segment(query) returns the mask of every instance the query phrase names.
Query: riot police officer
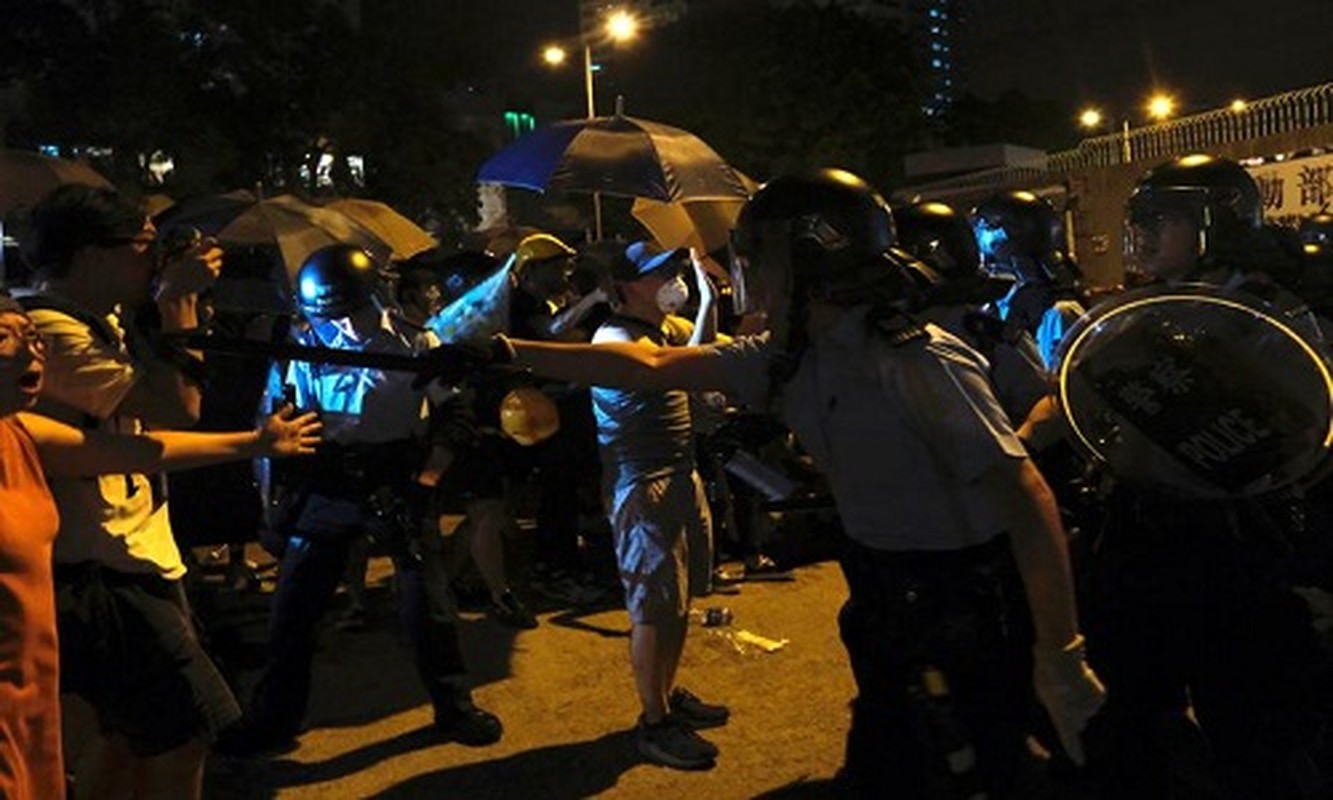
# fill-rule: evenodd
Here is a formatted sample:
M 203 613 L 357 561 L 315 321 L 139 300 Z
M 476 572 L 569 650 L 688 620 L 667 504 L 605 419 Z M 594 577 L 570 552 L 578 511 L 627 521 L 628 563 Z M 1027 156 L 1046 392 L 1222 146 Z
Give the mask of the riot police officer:
M 989 374 L 997 399 L 1016 428 L 1025 420 L 1035 404 L 1049 392 L 1044 362 L 1033 338 L 1016 319 L 1003 320 L 983 311 L 983 307 L 1004 297 L 1013 287 L 1013 280 L 988 276 L 981 268 L 980 252 L 967 217 L 941 202 L 920 202 L 892 208 L 899 246 L 935 270 L 941 283 L 928 294 L 918 315 L 924 320 L 934 323 L 962 339 L 988 359 Z
M 1231 798 L 1326 797 L 1333 791 L 1333 753 L 1327 733 L 1333 709 L 1333 672 L 1311 624 L 1310 611 L 1295 589 L 1304 546 L 1310 539 L 1299 493 L 1235 489 L 1210 497 L 1190 496 L 1176 485 L 1148 483 L 1140 470 L 1122 469 L 1111 459 L 1114 484 L 1106 501 L 1107 521 L 1095 552 L 1088 618 L 1090 656 L 1108 685 L 1107 706 L 1089 732 L 1090 760 L 1106 780 L 1109 797 L 1161 797 L 1182 789 Z M 1148 282 L 1186 293 L 1197 283 L 1202 293 L 1235 290 L 1236 303 L 1252 304 L 1290 329 L 1301 304 L 1279 292 L 1282 277 L 1292 273 L 1262 227 L 1260 195 L 1252 178 L 1234 161 L 1192 154 L 1154 168 L 1139 181 L 1127 206 L 1128 257 Z M 1226 355 L 1248 344 L 1234 333 L 1211 334 L 1203 317 L 1187 333 L 1143 338 L 1168 349 L 1141 354 L 1148 369 L 1179 366 L 1190 352 L 1201 371 L 1211 357 L 1228 381 L 1192 379 L 1218 391 L 1243 380 L 1246 359 Z M 1264 395 L 1282 395 L 1282 385 L 1250 386 L 1239 401 L 1258 418 Z M 1161 405 L 1170 393 L 1203 390 L 1181 383 L 1161 385 L 1166 394 L 1129 399 Z M 1290 402 L 1327 407 L 1327 398 L 1295 397 Z M 1209 347 L 1192 350 L 1188 343 L 1202 336 Z M 1210 419 L 1210 412 L 1200 406 L 1191 418 Z M 1212 475 L 1194 468 L 1190 480 Z M 1079 407 L 1065 408 L 1077 420 Z
M 1048 370 L 1054 368 L 1057 350 L 1065 332 L 1085 311 L 1075 292 L 1076 270 L 1064 251 L 1062 219 L 1049 202 L 1028 191 L 1011 191 L 988 197 L 971 210 L 970 216 L 984 267 L 989 271 L 1012 277 L 1015 283 L 1009 294 L 994 303 L 992 311 L 1003 320 L 1013 320 L 1034 336 Z
M 779 414 L 828 476 L 846 532 L 842 562 L 851 595 L 839 618 L 858 690 L 848 742 L 846 772 L 850 790 L 859 796 L 934 798 L 1018 790 L 1024 774 L 1028 702 L 1034 686 L 1074 757 L 1080 759 L 1079 732 L 1100 703 L 1101 687 L 1083 661 L 1062 530 L 1047 486 L 1029 460 L 989 388 L 982 359 L 958 339 L 932 325 L 920 325 L 905 312 L 923 290 L 919 272 L 887 252 L 895 245 L 890 210 L 866 182 L 841 170 L 778 178 L 762 187 L 742 211 L 733 242 L 733 289 L 741 312 L 764 310 L 770 323 L 767 333 L 713 346 L 649 349 L 622 342 L 577 347 L 514 340 L 506 344 L 516 363 L 560 378 L 638 389 L 725 390 L 749 405 Z
M 421 526 L 430 480 L 442 471 L 439 461 L 449 442 L 432 440 L 432 434 L 452 427 L 430 419 L 431 399 L 413 385 L 412 373 L 293 361 L 270 392 L 285 394 L 300 408 L 320 411 L 330 444 L 299 473 L 288 478 L 283 513 L 270 522 L 288 535 L 271 612 L 269 654 L 265 671 L 254 693 L 249 720 L 219 745 L 224 752 L 254 755 L 286 744 L 300 731 L 308 702 L 316 629 L 345 571 L 349 544 L 362 532 L 383 540 L 393 553 L 401 615 L 412 643 L 416 667 L 435 710 L 435 728 L 442 736 L 476 746 L 497 742 L 503 729 L 497 717 L 476 707 L 464 682 L 466 669 L 459 646 L 455 608 L 433 525 Z M 408 327 L 376 295 L 376 268 L 369 254 L 353 246 L 333 245 L 312 253 L 296 276 L 296 300 L 309 326 L 296 334 L 300 344 L 367 352 L 408 355 L 424 351 L 433 341 Z

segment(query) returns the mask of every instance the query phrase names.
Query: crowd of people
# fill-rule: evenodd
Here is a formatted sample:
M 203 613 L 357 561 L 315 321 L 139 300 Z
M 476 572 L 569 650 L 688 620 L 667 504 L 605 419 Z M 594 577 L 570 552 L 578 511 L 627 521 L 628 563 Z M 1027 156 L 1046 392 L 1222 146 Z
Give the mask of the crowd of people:
M 629 659 L 641 711 L 633 737 L 644 759 L 675 769 L 710 769 L 719 752 L 699 731 L 730 722 L 728 706 L 703 700 L 678 679 L 692 599 L 713 591 L 719 544 L 758 570 L 772 567 L 730 501 L 754 493 L 699 446 L 719 416 L 743 408 L 815 466 L 841 520 L 836 554 L 849 594 L 836 620 L 857 689 L 838 790 L 849 797 L 1058 797 L 1061 780 L 1106 798 L 1313 798 L 1333 796 L 1333 646 L 1319 635 L 1308 598 L 1333 588 L 1324 471 L 1333 394 L 1227 406 L 1225 446 L 1191 468 L 1154 414 L 1179 395 L 1201 402 L 1180 353 L 1243 364 L 1244 337 L 1225 327 L 1174 328 L 1169 313 L 1133 342 L 1175 341 L 1145 355 L 1141 382 L 1124 363 L 1077 371 L 1070 355 L 1112 308 L 1166 290 L 1252 309 L 1323 364 L 1324 266 L 1288 232 L 1265 225 L 1257 186 L 1235 162 L 1189 155 L 1149 170 L 1128 200 L 1126 285 L 1090 292 L 1066 246 L 1059 212 L 1030 191 L 1001 192 L 966 210 L 930 201 L 892 209 L 864 179 L 835 169 L 774 177 L 746 202 L 724 255 L 639 241 L 573 247 L 549 233 L 526 237 L 508 254 L 460 253 L 386 266 L 351 244 L 322 248 L 304 260 L 290 290 L 294 320 L 247 433 L 176 433 L 197 421 L 209 359 L 179 336 L 207 322 L 205 301 L 224 254 L 206 237 L 166 253 L 149 218 L 113 190 L 63 186 L 34 208 L 23 251 L 35 279 L 0 302 L 0 536 L 5 647 L 0 652 L 0 794 L 13 796 L 200 797 L 206 753 L 258 758 L 291 746 L 305 724 L 317 627 L 344 582 L 355 607 L 367 545 L 392 557 L 401 620 L 441 738 L 479 747 L 501 740 L 501 717 L 473 703 L 459 635 L 445 512 L 465 515 L 466 541 L 495 620 L 521 629 L 538 625 L 526 579 L 505 554 L 516 483 L 540 472 L 536 582 L 576 581 L 587 573 L 581 498 L 596 484 L 630 625 Z M 239 701 L 199 642 L 158 471 L 257 458 L 269 543 L 279 561 L 263 675 L 248 702 Z M 1081 434 L 1069 384 L 1081 379 L 1119 429 L 1099 439 Z M 1122 441 L 1144 442 L 1168 479 L 1118 456 Z

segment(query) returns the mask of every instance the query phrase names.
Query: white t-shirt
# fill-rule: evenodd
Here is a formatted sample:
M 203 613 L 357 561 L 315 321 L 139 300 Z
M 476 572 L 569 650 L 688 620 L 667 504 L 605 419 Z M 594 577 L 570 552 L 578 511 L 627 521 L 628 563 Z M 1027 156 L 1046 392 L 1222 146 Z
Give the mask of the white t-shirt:
M 125 474 L 83 478 L 51 479 L 50 484 L 60 515 L 60 527 L 53 554 L 56 564 L 95 561 L 113 570 L 130 573 L 155 573 L 171 580 L 180 578 L 187 572 L 171 530 L 165 496 L 152 478 L 142 474 Z M 143 429 L 138 419 L 113 415 L 136 381 L 136 369 L 124 345 L 123 333 L 114 316 L 107 317 L 117 341 L 106 343 L 83 322 L 50 309 L 32 309 L 30 317 L 49 343 L 42 394 L 36 411 L 73 426 L 127 433 L 138 433 Z

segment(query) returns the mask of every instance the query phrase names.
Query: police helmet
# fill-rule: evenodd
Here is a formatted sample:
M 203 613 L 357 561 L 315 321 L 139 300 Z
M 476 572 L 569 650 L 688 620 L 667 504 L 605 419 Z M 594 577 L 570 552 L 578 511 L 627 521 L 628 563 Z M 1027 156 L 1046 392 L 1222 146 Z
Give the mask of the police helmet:
M 299 310 L 308 317 L 330 319 L 348 316 L 373 302 L 377 271 L 373 258 L 363 249 L 349 244 L 334 244 L 316 250 L 305 259 L 296 276 L 296 298 Z
M 1135 186 L 1127 205 L 1127 222 L 1132 226 L 1152 226 L 1164 215 L 1185 215 L 1200 233 L 1200 258 L 1205 261 L 1244 246 L 1254 232 L 1262 226 L 1262 200 L 1256 183 L 1246 170 L 1233 160 L 1195 153 L 1178 158 L 1150 170 Z
M 939 272 L 945 280 L 957 280 L 976 276 L 980 268 L 980 253 L 971 227 L 964 215 L 945 203 L 924 201 L 894 208 L 893 215 L 899 247 Z
M 1062 219 L 1050 203 L 1031 192 L 1018 190 L 995 194 L 978 203 L 971 211 L 971 223 L 983 265 L 992 271 L 1011 273 L 1023 279 L 1054 278 L 1056 273 L 1055 267 L 1063 260 L 1063 238 Z M 1040 269 L 1032 270 L 1033 264 Z
M 890 206 L 868 183 L 849 172 L 827 168 L 816 172 L 779 177 L 761 186 L 742 209 L 730 242 L 732 267 L 733 297 L 738 314 L 759 310 L 762 298 L 761 286 L 767 283 L 785 287 L 791 294 L 843 303 L 865 301 L 867 289 L 902 285 L 907 281 L 901 261 L 888 256 L 897 239 Z

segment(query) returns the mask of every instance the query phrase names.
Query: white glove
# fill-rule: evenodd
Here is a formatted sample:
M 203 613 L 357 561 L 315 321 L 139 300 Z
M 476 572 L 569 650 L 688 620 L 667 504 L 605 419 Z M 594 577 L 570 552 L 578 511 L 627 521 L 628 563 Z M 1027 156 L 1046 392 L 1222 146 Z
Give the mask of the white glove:
M 1077 635 L 1071 642 L 1061 648 L 1034 647 L 1034 686 L 1037 697 L 1048 713 L 1066 753 L 1075 764 L 1082 766 L 1086 761 L 1081 740 L 1081 734 L 1089 721 L 1101 707 L 1105 699 L 1105 688 L 1085 660 L 1085 641 L 1083 635 Z

